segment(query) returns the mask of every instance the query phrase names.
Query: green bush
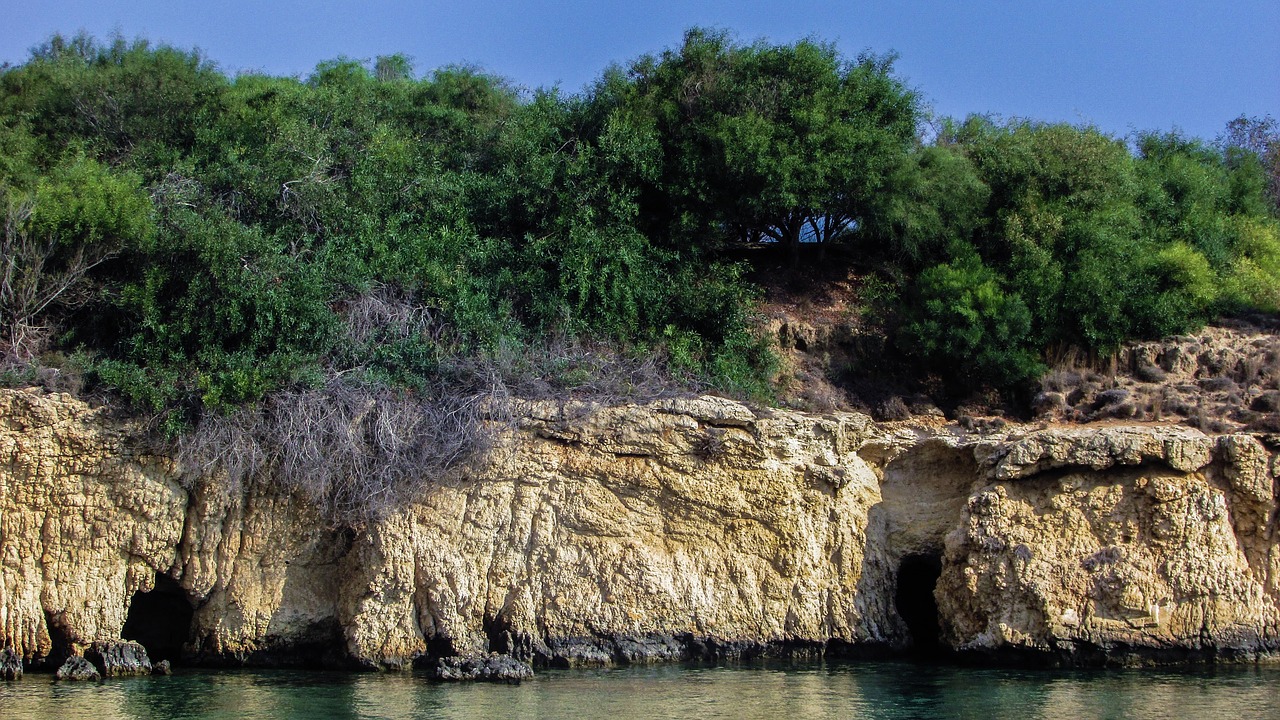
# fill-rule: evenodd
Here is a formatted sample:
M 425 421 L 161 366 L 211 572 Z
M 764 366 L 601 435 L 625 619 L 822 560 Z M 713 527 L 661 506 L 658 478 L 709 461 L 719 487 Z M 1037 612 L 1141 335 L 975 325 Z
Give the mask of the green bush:
M 920 362 L 923 370 L 936 372 L 955 387 L 973 389 L 985 384 L 1001 387 L 1015 387 L 1029 381 L 1042 371 L 1038 350 L 1030 344 L 1031 314 L 1020 297 L 1003 289 L 998 275 L 969 248 L 959 248 L 955 260 L 928 268 L 920 273 L 912 287 L 898 341 L 903 351 Z
M 894 75 L 892 56 L 845 57 L 821 41 L 742 44 L 725 33 L 694 29 L 674 48 L 607 71 L 585 92 L 522 91 L 475 68 L 448 67 L 418 77 L 404 56 L 322 62 L 309 77 L 227 76 L 197 53 L 135 41 L 54 37 L 22 65 L 0 68 L 0 205 L 6 219 L 0 283 L 4 373 L 23 378 L 45 349 L 84 358 L 90 382 L 113 389 L 175 429 L 201 415 L 341 378 L 427 393 L 509 367 L 565 392 L 617 386 L 590 378 L 645 357 L 635 383 L 656 367 L 687 389 L 713 389 L 767 401 L 778 358 L 755 330 L 761 294 L 734 256 L 748 246 L 789 250 L 789 277 L 859 274 L 894 279 L 873 312 L 860 315 L 922 374 L 940 376 L 957 386 L 1024 384 L 1049 346 L 1107 350 L 1130 338 L 1186 330 L 1220 312 L 1280 306 L 1280 238 L 1268 195 L 1273 145 L 1239 139 L 1214 146 L 1172 134 L 1143 134 L 1130 146 L 1093 128 L 1032 122 L 946 121 L 934 142 L 922 142 L 917 94 Z M 835 244 L 820 268 L 800 266 L 800 248 Z

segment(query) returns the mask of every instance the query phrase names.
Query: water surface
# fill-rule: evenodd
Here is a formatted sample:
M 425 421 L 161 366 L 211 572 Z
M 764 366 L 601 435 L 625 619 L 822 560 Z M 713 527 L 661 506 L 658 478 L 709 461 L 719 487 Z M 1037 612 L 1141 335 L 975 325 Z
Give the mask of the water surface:
M 130 718 L 250 719 L 497 718 L 729 718 L 785 720 L 796 718 L 973 718 L 983 720 L 1053 718 L 1194 718 L 1198 720 L 1242 720 L 1280 717 L 1280 667 L 1253 667 L 1190 671 L 1117 670 L 1077 672 L 1044 670 L 1016 671 L 898 663 L 826 664 L 780 667 L 701 667 L 671 666 L 591 671 L 545 671 L 520 686 L 478 684 L 440 685 L 415 674 L 361 674 L 285 671 L 185 671 L 174 676 L 113 680 L 98 684 L 53 683 L 49 675 L 30 675 L 18 682 L 0 683 L 0 717 L 111 720 Z

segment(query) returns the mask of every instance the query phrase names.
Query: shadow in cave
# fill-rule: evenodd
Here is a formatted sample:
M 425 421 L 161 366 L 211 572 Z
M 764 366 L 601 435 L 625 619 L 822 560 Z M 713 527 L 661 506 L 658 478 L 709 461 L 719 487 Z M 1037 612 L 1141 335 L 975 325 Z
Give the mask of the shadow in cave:
M 70 653 L 70 644 L 69 635 L 66 628 L 62 613 L 51 613 L 47 608 L 44 612 L 45 624 L 51 643 L 51 649 L 49 654 L 42 658 L 38 658 L 33 665 L 37 668 L 53 670 L 62 665 Z
M 934 593 L 942 569 L 941 556 L 934 554 L 913 554 L 903 558 L 899 565 L 895 598 L 895 607 L 907 626 L 911 641 L 908 652 L 913 658 L 932 659 L 943 653 L 940 635 L 939 613 Z
M 137 641 L 145 647 L 152 662 L 167 660 L 174 664 L 182 659 L 184 646 L 190 638 L 193 615 L 193 608 L 185 592 L 177 582 L 168 576 L 157 573 L 153 591 L 134 593 L 121 634 L 122 639 Z

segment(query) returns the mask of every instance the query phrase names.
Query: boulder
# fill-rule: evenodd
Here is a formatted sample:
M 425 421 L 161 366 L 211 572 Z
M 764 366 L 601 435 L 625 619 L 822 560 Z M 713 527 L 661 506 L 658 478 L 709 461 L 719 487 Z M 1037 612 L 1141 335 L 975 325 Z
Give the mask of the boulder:
M 85 657 L 99 670 L 104 677 L 123 677 L 148 675 L 152 674 L 153 668 L 145 648 L 140 643 L 133 641 L 114 641 L 110 642 L 94 642 L 85 653 Z
M 479 681 L 516 684 L 533 677 L 533 671 L 531 666 L 508 655 L 493 653 L 483 656 L 456 656 L 439 658 L 431 673 L 432 678 L 443 681 Z
M 101 680 L 101 675 L 91 662 L 80 656 L 71 656 L 66 661 L 55 673 L 55 679 L 61 681 L 96 681 Z
M 0 679 L 9 680 L 14 680 L 21 679 L 23 672 L 23 666 L 21 657 L 10 648 L 5 648 L 0 651 Z

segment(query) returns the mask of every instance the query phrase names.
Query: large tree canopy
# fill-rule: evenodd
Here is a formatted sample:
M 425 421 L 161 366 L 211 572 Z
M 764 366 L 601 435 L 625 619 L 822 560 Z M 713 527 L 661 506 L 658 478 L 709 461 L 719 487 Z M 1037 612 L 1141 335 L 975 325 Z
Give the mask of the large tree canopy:
M 342 378 L 426 390 L 469 362 L 519 369 L 553 338 L 664 366 L 665 380 L 767 398 L 774 358 L 754 319 L 759 295 L 749 263 L 732 261 L 742 245 L 775 246 L 798 258 L 800 247 L 849 240 L 838 274 L 861 288 L 877 288 L 883 305 L 874 311 L 886 366 L 945 380 L 960 388 L 1023 383 L 1055 345 L 1105 352 L 1128 338 L 1182 331 L 1226 311 L 1280 309 L 1280 227 L 1274 215 L 1276 132 L 1271 119 L 1237 120 L 1216 146 L 1173 134 L 1145 134 L 1128 143 L 1088 127 L 980 118 L 948 123 L 929 143 L 920 138 L 920 101 L 893 73 L 891 56 L 846 58 L 821 41 L 741 44 L 722 31 L 691 30 L 677 47 L 607 71 L 585 92 L 523 91 L 474 68 L 451 66 L 417 77 L 405 56 L 324 62 L 308 78 L 224 74 L 197 53 L 133 42 L 54 37 L 23 65 L 0 67 L 0 380 L 33 378 L 38 362 L 75 364 L 89 381 L 182 423 L 200 412 L 260 400 L 268 393 Z M 531 375 L 596 383 L 549 350 Z M 782 275 L 811 281 L 824 275 L 810 265 Z
M 618 111 L 648 119 L 661 144 L 661 174 L 646 189 L 643 212 L 662 225 L 657 229 L 675 244 L 722 241 L 779 242 L 795 253 L 802 241 L 828 242 L 858 225 L 873 197 L 903 160 L 915 139 L 919 111 L 916 96 L 892 75 L 892 57 L 863 56 L 848 62 L 831 45 L 805 39 L 792 45 L 736 44 L 726 34 L 695 29 L 686 34 L 682 47 L 636 61 L 628 70 L 632 84 Z

